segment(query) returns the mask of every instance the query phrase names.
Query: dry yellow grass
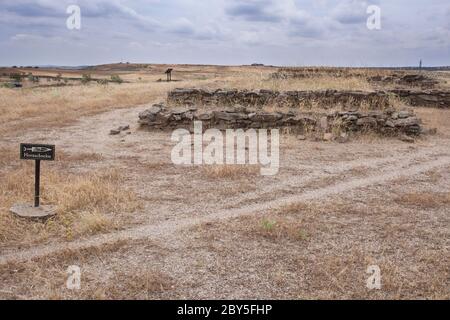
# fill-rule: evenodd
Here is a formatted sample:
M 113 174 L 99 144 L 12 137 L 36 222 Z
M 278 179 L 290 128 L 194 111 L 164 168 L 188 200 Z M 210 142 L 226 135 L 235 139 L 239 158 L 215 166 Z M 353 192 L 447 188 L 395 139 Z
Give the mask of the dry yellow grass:
M 243 72 L 240 74 L 234 75 L 223 78 L 221 80 L 208 84 L 207 87 L 212 89 L 229 88 L 256 90 L 263 89 L 280 91 L 299 90 L 297 91 L 310 90 L 325 90 L 329 89 L 340 90 L 358 90 L 369 91 L 373 90 L 371 85 L 366 79 L 358 77 L 340 78 L 330 76 L 324 77 L 314 77 L 302 79 L 271 79 L 269 72 L 261 73 L 249 73 Z
M 259 220 L 252 220 L 247 222 L 249 226 L 249 235 L 254 236 L 260 236 L 274 240 L 283 238 L 292 240 L 297 241 L 303 241 L 308 240 L 311 231 L 307 229 L 307 226 L 304 226 L 301 219 L 297 219 L 293 218 L 276 216 L 269 216 Z
M 155 83 L 151 84 L 141 83 L 104 86 L 95 84 L 53 88 L 42 88 L 15 90 L 9 89 L 0 89 L 0 123 L 2 128 L 0 133 L 13 130 L 15 131 L 26 128 L 28 126 L 35 128 L 42 127 L 60 126 L 76 120 L 84 116 L 118 108 L 154 102 L 156 100 L 164 100 L 166 92 L 176 86 L 174 83 Z
M 414 108 L 415 113 L 417 114 L 419 118 L 423 120 L 425 126 L 429 128 L 438 128 L 438 134 L 443 135 L 447 137 L 450 136 L 450 125 L 449 127 L 450 119 L 450 110 L 448 109 L 421 108 Z
M 378 197 L 363 205 L 343 199 L 337 199 L 315 203 L 296 203 L 265 214 L 261 216 L 242 217 L 206 225 L 188 232 L 194 232 L 194 238 L 208 243 L 210 250 L 219 257 L 221 266 L 225 268 L 232 266 L 266 283 L 265 297 L 273 293 L 273 297 L 293 299 L 448 299 L 448 266 L 442 245 L 445 243 L 443 230 L 434 230 L 424 233 L 430 222 L 419 219 L 422 215 L 433 216 L 435 207 L 422 214 L 395 206 L 396 197 L 383 195 L 384 201 L 380 202 Z M 371 264 L 381 267 L 382 285 L 381 290 L 369 290 L 366 285 L 369 275 L 366 270 Z M 424 234 L 431 235 L 427 240 L 427 246 L 421 246 Z M 243 264 L 252 260 L 251 269 Z M 261 286 L 255 285 L 259 290 L 264 290 Z
M 298 214 L 306 211 L 310 211 L 311 210 L 311 206 L 305 203 L 300 202 L 298 203 L 294 203 L 280 207 L 277 211 L 278 214 L 283 215 L 287 215 Z
M 259 166 L 253 165 L 212 165 L 210 166 L 203 166 L 202 170 L 205 176 L 210 179 L 234 179 L 247 178 L 253 176 L 259 175 L 260 170 Z
M 417 207 L 424 209 L 434 209 L 442 207 L 446 207 L 450 205 L 450 192 L 443 193 L 427 192 L 415 192 L 413 193 L 409 193 L 402 195 L 396 199 L 396 203 L 403 205 Z
M 141 245 L 151 246 L 152 244 L 147 242 L 143 243 L 131 241 L 121 241 L 98 247 L 92 247 L 80 250 L 67 250 L 55 255 L 43 257 L 29 262 L 21 263 L 11 263 L 0 266 L 0 299 L 25 299 L 29 298 L 57 300 L 62 299 L 94 299 L 98 300 L 125 299 L 153 299 L 168 291 L 172 288 L 173 279 L 156 268 L 142 267 L 136 267 L 120 270 L 115 268 L 111 270 L 86 268 L 90 263 L 101 262 L 110 265 L 110 256 L 116 253 L 122 254 L 129 251 L 133 247 Z M 65 285 L 68 278 L 67 268 L 70 265 L 80 265 L 82 274 L 81 283 L 81 290 L 68 290 Z M 8 288 L 17 288 L 20 285 L 20 289 L 13 292 Z M 158 246 L 153 249 L 159 251 Z M 104 277 L 97 277 L 100 273 Z M 52 277 L 47 277 L 50 273 Z
M 120 299 L 130 300 L 139 299 L 150 299 L 153 294 L 160 293 L 169 290 L 172 281 L 168 276 L 161 272 L 153 270 L 144 269 L 140 270 L 117 271 L 114 276 L 115 281 L 111 281 L 108 287 L 104 288 L 100 288 L 92 294 L 97 299 L 115 299 L 113 300 Z
M 0 187 L 0 243 L 31 243 L 53 237 L 63 237 L 69 239 L 85 234 L 91 234 L 108 231 L 117 226 L 119 220 L 118 214 L 124 214 L 133 212 L 139 208 L 139 201 L 133 192 L 122 187 L 122 177 L 116 169 L 78 175 L 70 174 L 65 174 L 53 169 L 48 169 L 42 177 L 42 204 L 57 205 L 57 216 L 46 221 L 29 221 L 15 217 L 9 212 L 9 208 L 16 202 L 31 202 L 33 193 L 33 186 L 32 181 L 34 172 L 31 165 L 22 164 L 11 171 L 0 173 L 2 183 Z

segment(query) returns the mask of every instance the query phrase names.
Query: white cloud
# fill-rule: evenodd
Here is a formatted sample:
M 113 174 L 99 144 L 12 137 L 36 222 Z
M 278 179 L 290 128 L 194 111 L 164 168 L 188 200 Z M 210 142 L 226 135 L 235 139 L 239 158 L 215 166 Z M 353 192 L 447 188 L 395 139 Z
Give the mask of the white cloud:
M 339 4 L 332 10 L 331 17 L 343 24 L 360 24 L 364 23 L 367 19 L 366 11 L 369 5 L 373 4 L 373 0 L 370 4 L 368 1 L 360 0 L 344 0 L 339 2 Z
M 71 64 L 86 64 L 86 60 L 101 62 L 118 59 L 165 62 L 169 59 L 186 62 L 244 63 L 243 59 L 256 60 L 272 64 L 286 64 L 300 60 L 304 63 L 320 64 L 325 63 L 354 64 L 356 52 L 370 58 L 367 64 L 380 65 L 391 62 L 386 58 L 398 53 L 398 61 L 422 55 L 438 64 L 450 64 L 449 55 L 450 8 L 446 0 L 431 0 L 427 3 L 419 0 L 318 0 L 212 0 L 206 1 L 188 0 L 17 0 L 0 2 L 0 64 L 53 64 L 70 59 Z M 366 27 L 366 9 L 369 4 L 379 4 L 382 10 L 383 28 L 378 32 L 370 32 Z M 68 4 L 77 4 L 81 6 L 82 26 L 81 31 L 69 31 L 65 26 L 66 15 L 65 10 Z M 16 46 L 26 46 L 28 40 L 30 49 L 18 55 L 14 54 Z M 54 50 L 54 46 L 65 42 L 70 44 Z M 84 48 L 90 48 L 88 53 Z

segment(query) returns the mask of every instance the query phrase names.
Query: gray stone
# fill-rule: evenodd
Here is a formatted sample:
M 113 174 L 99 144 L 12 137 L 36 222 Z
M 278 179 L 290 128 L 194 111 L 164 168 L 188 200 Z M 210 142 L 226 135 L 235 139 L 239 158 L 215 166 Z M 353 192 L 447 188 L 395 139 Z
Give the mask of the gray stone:
M 194 113 L 190 111 L 188 113 L 187 111 L 184 115 L 184 118 L 191 121 L 194 119 Z
M 205 113 L 200 115 L 199 114 L 198 119 L 204 121 L 211 120 L 213 116 L 212 115 L 212 114 Z
M 400 111 L 398 114 L 398 118 L 401 119 L 405 119 L 412 116 L 411 112 L 407 111 Z
M 339 137 L 337 139 L 338 142 L 341 143 L 347 143 L 349 140 L 349 135 L 346 133 L 341 133 Z
M 358 119 L 357 124 L 359 126 L 376 126 L 377 124 L 377 120 L 375 118 L 369 117 L 366 117 Z
M 262 122 L 275 122 L 282 119 L 283 117 L 281 114 L 275 113 L 276 114 L 272 113 L 262 112 L 264 113 L 258 113 L 249 115 L 249 119 L 253 121 Z
M 419 125 L 420 123 L 419 119 L 415 117 L 408 117 L 410 118 L 400 119 L 394 121 L 395 127 L 405 127 Z
M 393 121 L 389 120 L 385 122 L 385 125 L 386 127 L 395 128 L 395 123 Z
M 123 125 L 125 126 L 121 126 L 117 129 L 120 131 L 125 131 L 130 130 L 130 125 Z
M 370 117 L 379 118 L 380 118 L 384 117 L 384 113 L 381 111 L 370 111 L 370 113 L 369 111 L 367 115 Z
M 415 141 L 415 139 L 411 137 L 406 135 L 403 135 L 399 137 L 400 140 L 407 143 L 414 143 Z
M 346 117 L 345 120 L 349 122 L 354 122 L 358 120 L 358 117 L 353 115 L 350 115 Z
M 114 129 L 110 131 L 110 135 L 118 135 L 122 132 L 120 130 Z
M 157 105 L 153 105 L 151 108 L 144 111 L 139 114 L 139 118 L 142 120 L 148 120 L 153 121 L 153 120 L 156 116 L 158 114 L 164 110 L 164 106 L 160 104 L 155 104 Z
M 234 106 L 234 112 L 239 113 L 248 113 L 247 109 L 243 106 L 239 105 L 235 105 L 237 106 Z
M 241 119 L 247 119 L 247 115 L 238 113 L 222 112 L 218 111 L 214 111 L 214 118 L 219 120 L 230 121 Z
M 328 118 L 327 117 L 323 117 L 320 119 L 319 126 L 320 124 L 320 129 L 323 131 L 327 131 L 329 127 L 328 120 Z
M 174 115 L 181 115 L 189 111 L 189 109 L 185 109 L 179 108 L 177 109 L 170 110 L 172 111 L 170 112 Z

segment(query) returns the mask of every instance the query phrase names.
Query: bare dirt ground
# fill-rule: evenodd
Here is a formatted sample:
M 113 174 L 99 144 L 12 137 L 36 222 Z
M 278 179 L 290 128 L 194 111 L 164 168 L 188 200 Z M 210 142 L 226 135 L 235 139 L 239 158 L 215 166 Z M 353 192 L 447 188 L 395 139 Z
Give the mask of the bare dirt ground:
M 418 110 L 425 120 L 438 127 L 439 133 L 408 144 L 395 139 L 364 137 L 346 143 L 302 141 L 291 135 L 282 136 L 279 175 L 263 178 L 255 168 L 243 167 L 237 175 L 216 174 L 202 166 L 174 166 L 169 158 L 173 144 L 169 133 L 140 130 L 137 124 L 137 113 L 162 100 L 159 95 L 145 104 L 88 115 L 57 127 L 53 126 L 2 134 L 2 146 L 13 151 L 19 142 L 53 142 L 64 156 L 54 163 L 44 164 L 43 174 L 56 172 L 74 176 L 115 169 L 123 177 L 113 191 L 118 194 L 132 192 L 138 205 L 104 213 L 107 221 L 114 221 L 112 226 L 68 236 L 48 231 L 50 222 L 18 222 L 27 238 L 5 236 L 0 245 L 0 298 L 9 299 L 81 298 L 102 299 L 264 299 L 449 299 L 450 183 L 450 114 L 448 110 Z M 82 273 L 81 291 L 71 291 L 66 288 L 67 268 L 72 265 L 80 266 Z M 381 267 L 382 290 L 369 290 L 366 286 L 367 268 L 373 265 Z M 131 125 L 130 135 L 109 136 L 109 130 L 125 124 Z M 0 169 L 1 178 L 17 169 L 12 159 Z M 25 229 L 47 230 L 48 236 L 39 237 Z M 31 171 L 27 176 L 18 178 L 21 184 L 31 182 Z

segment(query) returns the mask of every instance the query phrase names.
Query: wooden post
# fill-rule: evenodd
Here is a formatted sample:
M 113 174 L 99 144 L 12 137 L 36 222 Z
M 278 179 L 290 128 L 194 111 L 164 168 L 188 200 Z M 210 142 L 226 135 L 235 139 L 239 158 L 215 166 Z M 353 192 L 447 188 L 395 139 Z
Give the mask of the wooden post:
M 35 160 L 35 190 L 34 205 L 37 209 L 40 205 L 40 161 L 42 160 Z
M 171 77 L 173 69 L 169 68 L 170 69 L 167 69 L 165 73 L 166 73 L 167 77 L 167 82 L 168 82 L 172 81 L 172 77 Z

